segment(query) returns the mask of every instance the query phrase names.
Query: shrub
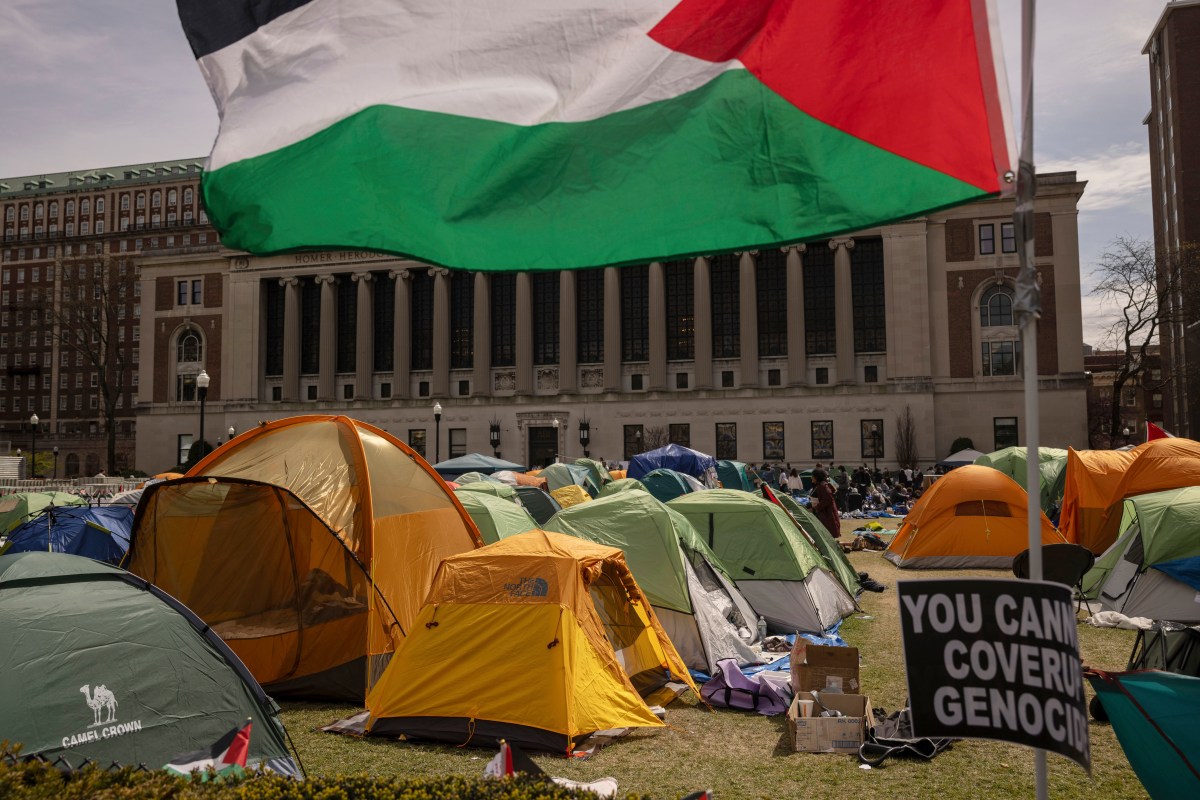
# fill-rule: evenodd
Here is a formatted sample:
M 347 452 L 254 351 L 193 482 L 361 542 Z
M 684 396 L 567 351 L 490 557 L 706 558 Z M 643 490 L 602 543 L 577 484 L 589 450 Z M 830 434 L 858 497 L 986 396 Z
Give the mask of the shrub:
M 950 454 L 953 454 L 965 449 L 975 449 L 972 440 L 968 437 L 957 437 L 954 441 L 950 449 Z

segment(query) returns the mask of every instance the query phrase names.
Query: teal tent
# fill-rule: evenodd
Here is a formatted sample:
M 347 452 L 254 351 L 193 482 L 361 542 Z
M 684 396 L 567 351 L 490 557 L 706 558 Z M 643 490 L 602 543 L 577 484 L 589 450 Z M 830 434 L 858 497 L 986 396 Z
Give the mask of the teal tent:
M 1200 736 L 1195 735 L 1196 720 L 1200 715 L 1200 678 L 1159 671 L 1117 673 L 1089 672 L 1087 676 L 1103 706 L 1129 762 L 1151 798 L 1200 798 Z
M 158 769 L 181 754 L 208 749 L 229 731 L 252 719 L 248 764 L 295 776 L 299 773 L 286 748 L 277 708 L 229 647 L 200 619 L 173 597 L 126 571 L 93 560 L 67 554 L 30 552 L 0 556 L 0 670 L 6 689 L 0 693 L 0 739 L 22 744 L 21 756 L 39 756 L 51 761 L 61 757 L 77 768 L 87 758 L 105 768 L 112 763 Z
M 537 487 L 529 486 L 519 486 L 514 488 L 520 503 L 539 525 L 545 524 L 554 514 L 561 510 L 561 505 L 547 492 Z
M 465 492 L 457 495 L 459 501 L 475 523 L 485 544 L 492 544 L 503 538 L 536 529 L 538 525 L 525 509 L 513 499 L 507 499 L 481 492 Z
M 737 489 L 745 491 L 756 491 L 748 466 L 744 462 L 729 460 L 718 460 L 717 465 L 717 473 L 723 489 Z
M 627 491 L 562 510 L 543 527 L 622 550 L 633 577 L 642 589 L 671 640 L 689 668 L 715 674 L 718 660 L 733 658 L 741 665 L 755 663 L 757 657 L 747 644 L 755 638 L 757 616 L 715 556 L 684 517 L 645 492 Z
M 473 453 L 442 461 L 433 465 L 433 469 L 446 480 L 453 480 L 456 476 L 470 472 L 478 472 L 486 475 L 494 472 L 507 470 L 518 471 L 524 471 L 526 466 L 477 453 Z
M 704 488 L 698 481 L 684 474 L 670 469 L 663 468 L 653 470 L 640 478 L 646 490 L 653 496 L 661 502 L 668 502 L 678 497 Z
M 581 466 L 586 468 L 591 476 L 594 484 L 601 490 L 609 483 L 613 480 L 605 465 L 596 460 L 588 458 L 579 458 L 573 462 L 575 466 Z
M 583 488 L 592 499 L 600 495 L 600 486 L 593 477 L 592 472 L 588 467 L 571 464 L 555 463 L 541 470 L 538 475 L 547 481 L 547 486 L 550 491 L 574 485 Z

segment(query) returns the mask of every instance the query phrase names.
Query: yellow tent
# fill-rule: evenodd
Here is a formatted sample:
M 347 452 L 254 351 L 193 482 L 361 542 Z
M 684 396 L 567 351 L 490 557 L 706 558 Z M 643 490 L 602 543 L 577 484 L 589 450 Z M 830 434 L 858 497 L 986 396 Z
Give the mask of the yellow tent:
M 584 736 L 601 729 L 662 725 L 642 699 L 674 679 L 695 688 L 684 665 L 631 574 L 620 550 L 560 534 L 536 530 L 501 540 L 481 550 L 447 558 L 440 567 L 426 603 L 407 638 L 368 697 L 369 733 L 491 746 L 502 738 L 533 748 L 568 753 Z
M 550 491 L 551 496 L 558 502 L 561 507 L 565 509 L 578 504 L 591 501 L 591 497 L 582 487 L 575 485 L 571 485 L 558 488 Z
M 1027 515 L 1028 493 L 1007 475 L 988 466 L 968 465 L 953 470 L 939 479 L 923 494 L 904 519 L 884 556 L 901 568 L 932 569 L 989 568 L 1010 569 L 1015 556 L 1028 548 Z M 1042 512 L 1040 516 L 1042 544 L 1060 543 L 1064 540 Z
M 405 445 L 378 428 L 340 416 L 302 416 L 261 424 L 209 455 L 180 480 L 148 485 L 138 510 L 124 567 L 180 599 L 229 644 L 258 680 L 271 694 L 349 699 L 360 703 L 413 621 L 442 558 L 482 546 L 476 526 L 434 471 Z

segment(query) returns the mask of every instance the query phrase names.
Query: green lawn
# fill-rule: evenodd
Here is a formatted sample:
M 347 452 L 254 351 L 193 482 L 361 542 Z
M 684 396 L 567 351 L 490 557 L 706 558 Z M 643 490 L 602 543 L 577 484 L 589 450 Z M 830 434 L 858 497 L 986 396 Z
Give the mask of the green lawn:
M 708 711 L 689 694 L 669 707 L 668 728 L 629 735 L 584 761 L 539 754 L 535 759 L 548 773 L 586 780 L 609 776 L 617 778 L 621 792 L 640 793 L 671 799 L 700 788 L 713 788 L 718 798 L 794 797 L 899 800 L 903 798 L 1028 798 L 1034 795 L 1033 754 L 1025 748 L 978 740 L 960 742 L 931 762 L 889 760 L 882 769 L 863 770 L 851 756 L 791 753 L 785 720 L 726 710 Z M 478 776 L 493 753 L 489 750 L 425 745 L 381 739 L 359 739 L 322 733 L 317 728 L 356 710 L 348 706 L 288 703 L 282 717 L 310 774 L 365 772 L 384 775 L 427 776 L 454 774 Z M 841 630 L 845 639 L 861 651 L 861 680 L 875 707 L 898 709 L 906 693 L 895 586 L 896 580 L 974 575 L 1003 576 L 1001 572 L 900 572 L 875 552 L 851 553 L 853 565 L 889 587 L 884 593 L 863 593 L 862 612 L 848 619 Z M 1059 756 L 1049 755 L 1050 795 L 1055 798 L 1146 798 L 1108 724 L 1090 723 L 1093 776 Z M 1131 631 L 1096 629 L 1080 624 L 1079 633 L 1084 664 L 1106 669 L 1124 669 L 1135 636 Z

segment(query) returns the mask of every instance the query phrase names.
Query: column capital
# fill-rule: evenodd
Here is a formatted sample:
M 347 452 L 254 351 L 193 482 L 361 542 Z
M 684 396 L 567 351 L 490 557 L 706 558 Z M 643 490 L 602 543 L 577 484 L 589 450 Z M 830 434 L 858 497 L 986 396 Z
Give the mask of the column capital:
M 317 275 L 314 279 L 317 284 L 335 284 L 337 280 L 336 276 L 332 275 Z
M 781 248 L 782 252 L 786 253 L 795 252 L 802 254 L 807 253 L 807 244 L 803 243 L 792 244 Z
M 440 276 L 445 277 L 449 275 L 450 271 L 448 268 L 442 267 L 428 267 L 428 274 L 432 277 L 436 277 Z
M 295 276 L 291 276 L 278 279 L 278 285 L 285 287 L 291 287 L 298 286 L 300 282 L 299 278 Z
M 373 274 L 370 272 L 356 272 L 352 274 L 352 280 L 356 282 L 370 282 L 373 278 Z
M 406 269 L 394 269 L 388 271 L 388 276 L 394 279 L 403 281 L 411 278 L 411 270 L 404 268 Z
M 850 237 L 837 237 L 829 240 L 829 248 L 836 251 L 839 247 L 843 247 L 847 250 L 853 249 L 855 245 L 854 239 Z

